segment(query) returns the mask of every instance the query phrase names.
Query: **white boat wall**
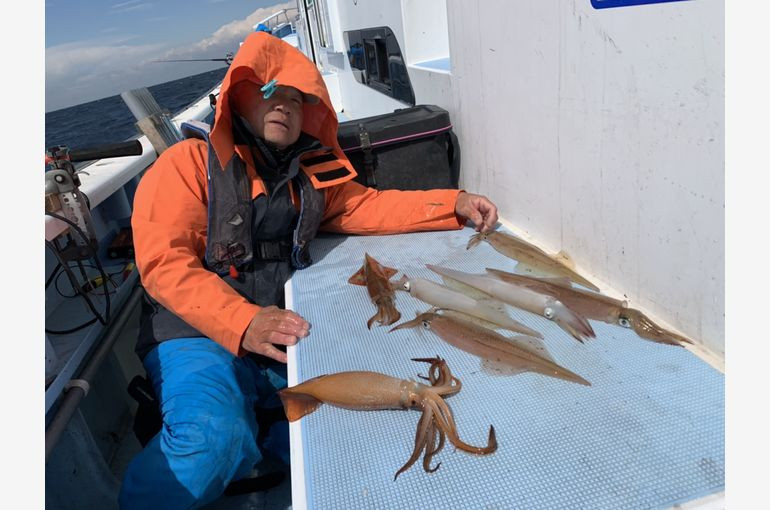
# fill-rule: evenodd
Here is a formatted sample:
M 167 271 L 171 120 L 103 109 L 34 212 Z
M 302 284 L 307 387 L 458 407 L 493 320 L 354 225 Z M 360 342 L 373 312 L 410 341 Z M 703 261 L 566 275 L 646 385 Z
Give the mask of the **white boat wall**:
M 583 273 L 609 295 L 622 298 L 711 351 L 716 365 L 724 353 L 724 3 L 717 0 L 672 2 L 595 10 L 590 1 L 543 2 L 536 0 L 425 0 L 332 2 L 325 0 L 314 4 L 328 7 L 328 17 L 309 11 L 310 27 L 321 25 L 329 37 L 312 39 L 342 121 L 391 111 L 406 105 L 356 81 L 348 60 L 344 32 L 386 26 L 393 32 L 403 53 L 417 104 L 435 104 L 449 111 L 462 153 L 461 188 L 487 195 L 498 205 L 503 224 L 552 254 L 564 249 Z
M 393 97 L 400 84 L 411 84 L 415 104 L 433 104 L 448 110 L 461 150 L 460 187 L 486 195 L 498 205 L 502 225 L 549 252 L 567 251 L 579 272 L 598 285 L 605 294 L 622 299 L 695 342 L 690 349 L 723 372 L 724 368 L 724 3 L 716 0 L 680 1 L 612 8 L 595 8 L 608 0 L 573 0 L 561 2 L 486 0 L 298 0 L 295 21 L 297 33 L 285 37 L 318 63 L 341 122 L 386 113 L 411 105 Z M 127 383 L 143 370 L 133 351 L 137 332 L 138 310 L 129 294 L 138 279 L 134 270 L 111 298 L 112 315 L 122 322 L 111 328 L 96 324 L 69 335 L 46 335 L 46 508 L 114 508 L 122 470 L 138 447 L 131 428 L 137 405 L 126 392 Z M 102 255 L 116 233 L 129 223 L 133 194 L 142 174 L 157 157 L 147 136 L 139 136 L 144 155 L 96 161 L 81 176 L 81 190 L 88 198 Z M 60 330 L 93 317 L 82 302 L 62 297 L 53 284 L 46 289 L 46 326 Z M 380 40 L 390 37 L 398 44 L 405 66 L 390 68 L 391 56 L 382 42 L 363 48 L 364 55 L 386 63 L 379 77 L 350 66 L 357 61 L 348 44 L 363 31 Z M 202 120 L 212 111 L 206 96 L 173 118 L 175 126 L 192 119 Z M 47 215 L 45 240 L 61 239 L 67 225 Z M 250 508 L 256 497 L 218 501 L 212 508 Z M 272 508 L 286 508 L 291 501 L 286 490 L 266 496 Z M 56 269 L 57 259 L 46 249 L 46 277 Z M 723 501 L 719 495 L 702 506 L 718 509 Z M 65 404 L 66 398 L 81 390 L 77 401 Z M 71 418 L 58 417 L 69 406 Z M 407 77 L 391 70 L 405 69 Z

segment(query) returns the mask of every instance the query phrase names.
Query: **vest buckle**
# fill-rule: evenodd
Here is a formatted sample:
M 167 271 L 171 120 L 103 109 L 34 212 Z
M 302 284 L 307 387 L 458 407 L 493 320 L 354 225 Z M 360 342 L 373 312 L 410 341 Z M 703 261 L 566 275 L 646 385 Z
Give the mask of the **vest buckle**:
M 257 259 L 269 261 L 284 261 L 290 259 L 293 245 L 291 241 L 283 240 L 263 240 L 255 242 L 255 256 Z

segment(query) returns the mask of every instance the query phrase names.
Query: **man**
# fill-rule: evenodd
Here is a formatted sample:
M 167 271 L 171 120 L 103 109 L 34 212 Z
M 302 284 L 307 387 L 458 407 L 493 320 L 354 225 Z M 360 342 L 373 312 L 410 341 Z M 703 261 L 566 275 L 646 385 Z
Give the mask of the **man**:
M 253 408 L 281 408 L 276 391 L 286 386 L 284 349 L 310 334 L 310 324 L 295 312 L 283 309 L 283 286 L 293 270 L 310 265 L 307 246 L 318 230 L 356 234 L 385 234 L 415 231 L 459 229 L 469 219 L 484 232 L 497 222 L 497 207 L 484 197 L 457 190 L 405 191 L 377 191 L 352 181 L 355 171 L 336 142 L 337 120 L 321 75 L 313 63 L 296 49 L 266 33 L 249 34 L 223 80 L 213 127 L 207 140 L 188 139 L 167 149 L 142 179 L 136 193 L 132 222 L 137 264 L 147 295 L 137 349 L 159 400 L 163 417 L 163 429 L 128 466 L 120 496 L 121 508 L 194 508 L 220 497 L 228 483 L 246 476 L 267 451 L 288 463 L 288 426 L 284 420 L 267 430 L 259 430 Z

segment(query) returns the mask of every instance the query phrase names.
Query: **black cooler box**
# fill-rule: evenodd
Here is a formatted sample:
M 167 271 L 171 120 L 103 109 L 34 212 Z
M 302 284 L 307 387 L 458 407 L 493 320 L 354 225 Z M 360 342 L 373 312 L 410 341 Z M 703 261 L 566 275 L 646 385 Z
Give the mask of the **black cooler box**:
M 443 189 L 457 189 L 460 169 L 459 147 L 447 111 L 434 105 L 419 105 L 414 107 L 397 110 L 392 113 L 339 123 L 338 138 L 341 147 L 357 171 L 356 181 L 379 190 L 389 189 L 412 190 Z

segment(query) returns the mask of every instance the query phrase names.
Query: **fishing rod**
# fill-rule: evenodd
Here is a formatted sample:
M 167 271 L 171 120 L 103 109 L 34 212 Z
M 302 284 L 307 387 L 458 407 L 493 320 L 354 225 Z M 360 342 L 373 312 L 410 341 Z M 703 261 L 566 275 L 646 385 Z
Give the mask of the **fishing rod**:
M 151 61 L 155 63 L 164 62 L 178 62 L 201 61 L 221 61 L 226 62 L 228 66 L 232 63 L 234 55 L 233 52 L 228 52 L 224 58 L 219 58 L 197 59 L 179 59 L 157 60 Z

